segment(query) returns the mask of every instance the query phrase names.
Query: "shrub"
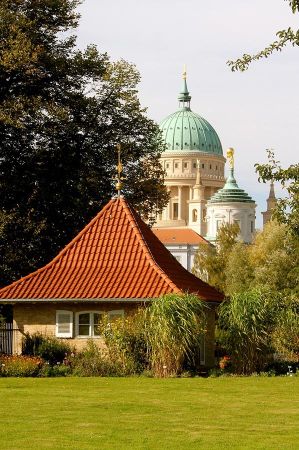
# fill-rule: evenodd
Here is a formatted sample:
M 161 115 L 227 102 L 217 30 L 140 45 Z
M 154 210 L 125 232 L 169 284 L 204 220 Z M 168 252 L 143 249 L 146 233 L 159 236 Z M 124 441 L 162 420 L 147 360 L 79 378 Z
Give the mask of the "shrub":
M 118 319 L 109 323 L 107 319 L 103 321 L 102 331 L 107 349 L 107 356 L 112 362 L 121 368 L 123 375 L 139 374 L 147 370 L 149 365 L 148 361 L 148 357 L 146 335 L 146 315 L 144 309 L 140 309 L 135 314 L 124 319 Z
M 17 355 L 12 356 L 0 356 L 0 376 L 5 377 L 34 377 L 38 375 L 44 361 L 39 357 L 25 356 Z
M 249 374 L 253 372 L 261 372 L 273 354 L 271 335 L 275 325 L 277 306 L 277 300 L 273 296 L 258 290 L 253 290 L 233 295 L 231 299 L 224 302 L 220 305 L 219 312 L 219 339 L 230 355 L 233 368 L 233 370 L 240 374 Z
M 26 334 L 23 340 L 22 353 L 25 355 L 39 356 L 49 363 L 52 366 L 63 362 L 66 356 L 70 354 L 72 350 L 69 344 L 54 337 L 46 336 L 39 333 L 36 333 L 32 335 Z
M 45 363 L 41 368 L 39 374 L 40 377 L 63 377 L 68 376 L 72 374 L 72 369 L 69 365 L 61 364 L 57 364 L 53 366 L 47 363 Z
M 87 345 L 81 352 L 74 356 L 71 365 L 73 375 L 78 376 L 84 377 L 101 376 L 120 376 L 123 374 L 120 366 L 116 363 L 109 360 L 104 353 L 94 342 L 95 341 L 90 340 Z

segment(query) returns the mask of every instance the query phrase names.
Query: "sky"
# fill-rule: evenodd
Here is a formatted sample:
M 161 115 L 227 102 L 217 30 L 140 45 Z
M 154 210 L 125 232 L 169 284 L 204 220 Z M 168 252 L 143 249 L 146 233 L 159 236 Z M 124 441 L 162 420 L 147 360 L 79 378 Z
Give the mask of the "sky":
M 266 208 L 269 186 L 259 182 L 253 164 L 267 162 L 266 149 L 273 148 L 277 160 L 285 166 L 298 162 L 299 96 L 298 92 L 299 68 L 299 49 L 290 46 L 268 59 L 253 63 L 245 73 L 232 72 L 226 64 L 227 60 L 239 58 L 243 53 L 253 53 L 262 49 L 275 39 L 275 33 L 290 26 L 299 29 L 299 14 L 293 15 L 286 0 L 116 0 L 104 1 L 96 0 L 85 0 L 79 8 L 81 18 L 77 34 L 77 46 L 83 50 L 88 44 L 96 44 L 100 52 L 107 52 L 113 61 L 123 59 L 135 64 L 141 75 L 139 87 L 139 98 L 149 117 L 158 122 L 178 109 L 177 95 L 180 89 L 183 67 L 186 63 L 188 88 L 192 97 L 191 109 L 209 121 L 218 133 L 225 153 L 228 147 L 235 148 L 235 175 L 238 183 L 257 203 L 257 227 L 261 227 L 262 219 L 260 212 Z M 276 184 L 277 197 L 285 195 Z

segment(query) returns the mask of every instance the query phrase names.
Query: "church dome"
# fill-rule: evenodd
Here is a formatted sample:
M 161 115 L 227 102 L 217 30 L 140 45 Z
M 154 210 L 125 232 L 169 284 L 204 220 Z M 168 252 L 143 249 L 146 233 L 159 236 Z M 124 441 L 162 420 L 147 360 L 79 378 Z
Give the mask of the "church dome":
M 163 138 L 166 144 L 166 151 L 183 152 L 202 152 L 217 155 L 223 155 L 222 146 L 219 138 L 215 130 L 208 121 L 192 111 L 190 108 L 190 103 L 191 97 L 187 89 L 186 76 L 184 72 L 183 81 L 183 87 L 178 97 L 180 106 L 179 110 L 170 115 L 160 122 L 160 127 Z

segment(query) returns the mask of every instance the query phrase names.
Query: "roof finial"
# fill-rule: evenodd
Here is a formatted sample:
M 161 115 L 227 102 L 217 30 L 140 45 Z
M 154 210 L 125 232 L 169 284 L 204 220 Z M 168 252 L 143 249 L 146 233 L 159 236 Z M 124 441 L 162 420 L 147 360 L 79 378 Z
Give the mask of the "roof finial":
M 187 77 L 186 65 L 184 64 L 182 77 L 183 81 L 183 84 L 181 92 L 179 94 L 178 99 L 180 103 L 180 107 L 187 108 L 185 109 L 190 109 L 190 103 L 191 97 L 188 90 L 187 85 L 186 79 Z
M 116 146 L 117 151 L 118 155 L 118 163 L 116 167 L 117 171 L 117 175 L 116 179 L 117 181 L 116 186 L 118 198 L 120 198 L 121 194 L 121 190 L 123 186 L 122 180 L 124 179 L 121 175 L 123 171 L 123 166 L 121 160 L 121 145 L 119 142 Z
M 186 80 L 187 78 L 186 64 L 184 64 L 183 69 L 183 75 L 182 76 L 183 80 Z

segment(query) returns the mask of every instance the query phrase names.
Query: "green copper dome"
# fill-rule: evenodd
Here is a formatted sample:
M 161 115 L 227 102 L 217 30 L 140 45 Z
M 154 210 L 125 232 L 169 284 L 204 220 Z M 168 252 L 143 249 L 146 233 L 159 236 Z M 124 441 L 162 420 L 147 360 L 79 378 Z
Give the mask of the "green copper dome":
M 165 118 L 160 124 L 160 128 L 166 145 L 166 151 L 191 152 L 196 151 L 218 155 L 223 155 L 222 146 L 219 138 L 213 127 L 203 118 L 197 114 L 191 111 L 190 106 L 191 97 L 187 88 L 186 79 L 184 75 L 182 89 L 178 97 L 180 108 L 179 110 Z
M 239 188 L 236 181 L 234 177 L 234 169 L 230 167 L 230 172 L 224 187 L 216 192 L 210 199 L 207 203 L 226 203 L 233 202 L 252 203 L 256 202 L 243 190 Z

